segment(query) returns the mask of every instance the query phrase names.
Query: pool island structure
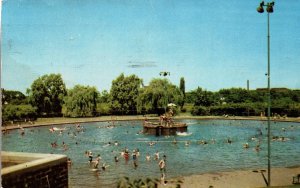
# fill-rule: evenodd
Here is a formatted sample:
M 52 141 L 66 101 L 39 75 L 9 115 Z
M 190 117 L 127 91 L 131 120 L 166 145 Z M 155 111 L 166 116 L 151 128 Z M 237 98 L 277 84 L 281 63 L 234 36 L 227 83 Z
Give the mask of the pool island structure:
M 143 133 L 146 134 L 160 136 L 170 135 L 174 135 L 184 133 L 188 132 L 187 131 L 187 127 L 188 127 L 186 123 L 178 122 L 174 122 L 174 120 L 170 117 L 172 116 L 168 116 L 162 115 L 164 116 L 160 116 L 160 120 L 158 121 L 150 121 L 146 119 L 144 120 L 143 125 Z

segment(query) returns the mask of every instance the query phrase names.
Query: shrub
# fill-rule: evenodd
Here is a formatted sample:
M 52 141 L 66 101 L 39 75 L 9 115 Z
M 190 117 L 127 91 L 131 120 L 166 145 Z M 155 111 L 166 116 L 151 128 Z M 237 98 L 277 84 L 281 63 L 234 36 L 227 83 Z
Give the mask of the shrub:
M 181 107 L 181 112 L 183 113 L 187 112 L 187 109 L 183 107 L 182 109 Z
M 194 106 L 191 111 L 191 114 L 195 116 L 198 115 L 203 115 L 201 116 L 209 115 L 209 111 L 208 108 L 201 106 Z
M 37 113 L 37 108 L 33 107 L 30 105 L 5 105 L 3 109 L 3 121 L 9 121 L 31 119 L 36 119 Z
M 97 106 L 97 114 L 98 116 L 103 115 L 109 115 L 113 114 L 111 112 L 110 104 L 108 103 L 98 103 Z

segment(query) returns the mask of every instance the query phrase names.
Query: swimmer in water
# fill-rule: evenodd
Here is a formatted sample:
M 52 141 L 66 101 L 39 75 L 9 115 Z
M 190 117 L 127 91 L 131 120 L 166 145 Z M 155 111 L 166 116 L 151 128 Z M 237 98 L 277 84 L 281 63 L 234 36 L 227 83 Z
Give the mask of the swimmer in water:
M 149 141 L 149 145 L 150 147 L 154 145 L 155 143 L 151 141 L 150 143 Z
M 103 163 L 102 166 L 102 170 L 105 171 L 107 167 L 111 166 L 109 165 L 105 165 L 105 163 Z
M 100 154 L 98 154 L 94 162 L 94 168 L 97 169 L 101 159 Z
M 243 145 L 243 148 L 248 149 L 249 148 L 249 144 L 247 143 Z
M 65 152 L 68 148 L 68 147 L 63 141 L 63 148 Z
M 72 161 L 69 157 L 67 160 L 68 167 L 71 167 L 72 165 Z
M 132 158 L 135 162 L 137 159 L 137 155 L 135 150 L 133 150 L 132 154 Z
M 139 157 L 140 155 L 139 149 L 137 147 L 136 152 L 136 156 Z
M 165 174 L 163 172 L 161 175 L 160 181 L 161 179 L 161 184 L 166 185 L 165 176 Z
M 189 146 L 190 142 L 188 141 L 186 141 L 185 144 L 185 146 Z
M 158 160 L 159 158 L 159 152 L 157 150 L 155 154 L 154 153 L 155 160 Z
M 91 150 L 90 152 L 88 152 L 89 163 L 91 164 L 93 160 L 93 155 Z
M 257 152 L 261 151 L 260 150 L 260 145 L 256 145 L 255 150 Z
M 138 166 L 137 161 L 135 160 L 133 162 L 134 168 L 135 170 Z
M 116 156 L 115 155 L 114 160 L 116 163 L 119 161 L 119 158 Z
M 166 163 L 165 165 L 165 160 L 163 159 L 161 159 L 158 164 L 161 172 L 165 172 L 165 167 Z
M 148 152 L 146 155 L 146 161 L 150 161 L 151 157 Z
M 227 143 L 231 144 L 232 142 L 228 137 L 227 142 Z
M 215 144 L 216 140 L 212 138 L 211 141 L 212 144 Z
M 175 138 L 174 139 L 172 143 L 174 144 L 177 144 L 177 142 Z

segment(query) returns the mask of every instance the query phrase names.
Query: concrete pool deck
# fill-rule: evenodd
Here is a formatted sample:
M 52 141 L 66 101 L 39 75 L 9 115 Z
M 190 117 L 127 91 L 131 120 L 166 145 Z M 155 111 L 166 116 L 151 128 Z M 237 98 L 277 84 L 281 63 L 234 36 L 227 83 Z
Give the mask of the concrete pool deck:
M 118 121 L 131 121 L 133 120 L 138 121 L 142 121 L 146 118 L 149 120 L 157 120 L 160 118 L 159 117 L 136 115 L 134 116 L 103 116 L 99 117 L 77 118 L 41 118 L 36 121 L 32 123 L 22 123 L 21 125 L 15 124 L 10 124 L 5 126 L 3 125 L 1 126 L 1 130 L 8 130 L 17 129 L 21 127 L 26 128 L 36 127 L 43 126 L 57 126 L 65 124 L 74 124 L 92 122 Z M 213 120 L 217 119 L 222 120 L 250 120 L 267 121 L 267 117 L 251 116 L 231 116 L 227 117 L 221 116 L 192 116 L 188 115 L 184 116 L 183 115 L 181 116 L 175 116 L 174 119 L 176 120 L 185 119 L 208 120 Z M 277 119 L 271 118 L 271 121 L 286 122 L 296 122 L 300 123 L 300 117 L 296 118 L 292 118 L 288 117 L 289 118 L 283 118 Z
M 211 186 L 213 188 L 248 188 L 263 187 L 267 187 L 262 176 L 260 172 L 258 173 L 253 172 L 253 170 L 245 170 L 241 171 L 223 172 L 208 173 L 196 175 L 186 176 L 170 180 L 170 182 L 165 185 L 160 184 L 159 187 L 162 188 L 167 188 L 176 187 L 176 182 L 182 181 L 181 186 L 183 188 L 207 188 Z M 282 187 L 300 187 L 300 185 L 292 185 L 293 177 L 300 173 L 300 167 L 293 167 L 289 168 L 271 168 L 271 186 Z M 267 172 L 264 172 L 265 176 L 267 176 Z

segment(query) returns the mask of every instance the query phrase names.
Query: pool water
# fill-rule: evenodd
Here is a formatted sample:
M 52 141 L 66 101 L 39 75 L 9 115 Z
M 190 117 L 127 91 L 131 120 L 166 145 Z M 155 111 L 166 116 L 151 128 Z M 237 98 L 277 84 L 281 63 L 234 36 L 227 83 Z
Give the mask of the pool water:
M 112 122 L 106 122 L 84 123 L 80 124 L 84 131 L 76 132 L 76 125 L 66 124 L 58 127 L 67 129 L 60 134 L 58 130 L 52 133 L 49 130 L 52 126 L 25 129 L 25 134 L 23 137 L 18 130 L 10 131 L 10 133 L 2 136 L 2 150 L 7 151 L 32 152 L 43 153 L 65 154 L 72 159 L 73 164 L 69 169 L 69 181 L 70 187 L 115 187 L 119 179 L 125 176 L 132 178 L 145 178 L 147 177 L 159 179 L 161 174 L 158 165 L 158 161 L 154 161 L 154 154 L 157 150 L 161 157 L 166 154 L 166 178 L 177 177 L 210 172 L 238 170 L 243 169 L 267 168 L 267 122 L 261 121 L 215 120 L 181 120 L 188 124 L 188 134 L 185 136 L 166 136 L 158 137 L 151 135 L 138 134 L 142 129 L 142 121 L 124 121 L 114 122 L 115 127 L 111 128 L 107 128 Z M 271 122 L 271 132 L 272 136 L 284 137 L 286 141 L 275 140 L 271 142 L 271 163 L 272 167 L 279 167 L 300 166 L 300 123 L 284 122 Z M 101 170 L 97 172 L 93 171 L 88 162 L 88 158 L 85 154 L 86 150 L 91 150 L 94 156 L 101 154 L 101 163 L 105 163 L 110 166 L 104 171 Z M 127 162 L 120 156 L 120 152 L 126 147 L 131 151 L 138 148 L 140 152 L 138 160 L 138 167 L 134 168 L 132 158 Z M 151 156 L 151 160 L 146 162 L 146 155 L 148 152 Z M 244 143 L 248 143 L 250 147 L 247 149 L 242 148 Z M 260 151 L 255 151 L 255 146 L 260 143 Z M 63 142 L 68 146 L 68 150 L 64 150 L 62 144 Z M 114 162 L 114 156 L 119 156 L 119 162 Z M 148 146 L 150 141 L 155 141 L 156 145 Z M 200 144 L 199 140 L 205 140 L 208 144 Z M 57 143 L 58 147 L 50 147 L 53 142 Z M 227 143 L 228 138 L 233 142 L 231 144 Z M 114 141 L 118 141 L 119 145 L 114 145 Z M 177 144 L 172 143 L 175 138 Z M 190 144 L 186 145 L 187 140 Z

